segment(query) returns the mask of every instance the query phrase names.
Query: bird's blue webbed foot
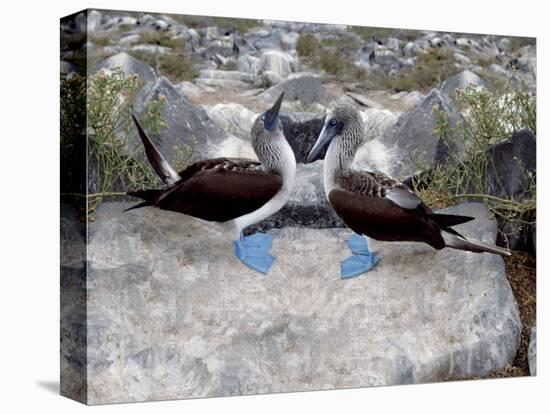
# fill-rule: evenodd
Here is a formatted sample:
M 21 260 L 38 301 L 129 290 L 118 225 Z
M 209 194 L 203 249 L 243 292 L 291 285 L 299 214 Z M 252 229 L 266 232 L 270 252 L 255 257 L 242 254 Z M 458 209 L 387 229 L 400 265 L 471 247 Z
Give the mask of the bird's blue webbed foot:
M 275 259 L 268 251 L 271 249 L 273 237 L 270 235 L 259 232 L 248 236 L 243 236 L 241 232 L 239 240 L 234 240 L 233 243 L 236 255 L 239 260 L 247 266 L 254 270 L 263 274 L 267 274 Z
M 346 241 L 353 255 L 341 262 L 341 278 L 344 279 L 355 277 L 371 270 L 376 266 L 379 261 L 379 259 L 374 253 L 370 252 L 366 238 L 357 234 L 354 234 Z

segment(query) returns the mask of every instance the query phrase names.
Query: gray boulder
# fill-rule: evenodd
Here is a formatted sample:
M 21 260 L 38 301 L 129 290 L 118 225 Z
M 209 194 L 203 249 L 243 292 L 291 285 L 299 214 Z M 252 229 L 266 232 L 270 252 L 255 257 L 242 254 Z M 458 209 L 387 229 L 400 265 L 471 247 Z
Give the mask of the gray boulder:
M 414 42 L 408 42 L 403 49 L 403 55 L 406 57 L 413 57 L 418 55 L 419 54 L 424 52 L 423 48 Z
M 262 53 L 260 66 L 262 72 L 271 72 L 283 79 L 287 78 L 287 76 L 296 71 L 298 67 L 298 59 L 290 54 L 279 50 L 267 50 Z
M 517 132 L 508 140 L 495 145 L 489 150 L 490 162 L 486 170 L 486 193 L 494 196 L 510 198 L 521 200 L 532 195 L 529 193 L 532 178 L 536 173 L 536 136 L 528 128 Z
M 244 140 L 250 140 L 252 124 L 256 116 L 256 114 L 241 104 L 233 103 L 226 104 L 218 104 L 206 109 L 209 117 L 211 118 L 214 123 L 222 129 Z
M 497 43 L 498 49 L 505 52 L 509 52 L 511 50 L 512 44 L 509 38 L 500 38 Z
M 362 111 L 361 112 L 364 124 L 365 132 L 365 140 L 371 140 L 381 136 L 390 128 L 394 125 L 398 118 L 396 114 L 386 109 L 381 109 L 369 108 Z
M 61 60 L 60 63 L 60 73 L 65 74 L 76 73 L 74 74 L 79 73 L 79 67 L 75 64 L 74 63 Z
M 499 256 L 447 250 L 437 251 L 421 245 L 379 243 L 376 248 L 382 261 L 371 273 L 343 282 L 339 276 L 339 262 L 350 255 L 344 241 L 352 233 L 347 229 L 282 228 L 269 231 L 275 237 L 272 252 L 278 259 L 265 279 L 236 261 L 231 244 L 210 228 L 178 214 L 148 208 L 121 213 L 130 203 L 105 203 L 98 209 L 96 222 L 90 225 L 86 284 L 87 320 L 83 326 L 88 339 L 87 394 L 89 404 L 313 390 L 429 382 L 484 375 L 501 369 L 513 361 L 520 341 L 521 325 L 517 305 L 506 277 L 503 260 Z M 460 233 L 493 243 L 497 227 L 481 204 L 463 204 L 445 212 L 475 216 L 477 221 L 459 226 Z M 66 272 L 61 276 L 65 283 L 78 283 L 78 274 Z M 62 355 L 62 364 L 71 365 L 66 355 Z M 62 330 L 66 337 L 73 331 Z
M 130 35 L 123 36 L 118 42 L 119 45 L 123 45 L 128 46 L 133 45 L 140 42 L 141 38 L 139 34 L 128 34 Z
M 85 379 L 87 366 L 86 301 L 86 240 L 86 224 L 79 219 L 84 204 L 61 202 L 60 207 L 60 259 L 61 263 L 60 284 L 60 332 L 62 339 L 60 343 L 60 369 L 61 373 L 60 394 L 83 401 L 86 397 L 86 383 Z
M 191 103 L 185 96 L 181 95 L 165 77 L 160 77 L 148 88 L 142 88 L 136 100 L 136 111 L 139 115 L 145 110 L 151 101 L 163 96 L 165 101 L 163 114 L 168 126 L 156 136 L 151 137 L 159 149 L 169 162 L 176 164 L 188 163 L 194 161 L 198 158 L 208 158 L 218 156 L 226 140 L 230 139 L 231 135 L 217 126 L 208 116 L 204 109 Z M 139 146 L 142 144 L 137 137 L 135 141 Z
M 282 34 L 280 30 L 267 31 L 268 30 L 261 30 L 251 34 L 249 41 L 253 46 L 257 50 L 262 51 L 271 49 L 276 50 L 282 49 L 282 45 L 283 41 Z
M 195 82 L 200 86 L 217 87 L 231 89 L 245 89 L 249 88 L 249 84 L 254 81 L 254 76 L 246 72 L 236 71 L 228 71 L 220 70 L 204 69 L 199 72 L 199 76 Z
M 204 92 L 204 89 L 199 87 L 193 83 L 188 81 L 183 81 L 173 86 L 180 94 L 181 94 L 188 98 L 197 98 L 201 96 Z
M 87 13 L 87 25 L 88 31 L 95 31 L 99 30 L 101 23 L 102 16 L 100 12 L 96 10 L 89 10 Z
M 523 71 L 531 75 L 536 78 L 537 63 L 536 54 L 536 45 L 528 45 L 521 48 L 518 52 L 518 56 L 515 66 L 520 68 Z
M 383 107 L 382 105 L 375 101 L 364 96 L 363 95 L 351 92 L 346 92 L 346 95 L 361 106 L 369 108 L 382 109 Z
M 243 82 L 239 80 L 226 79 L 206 78 L 197 78 L 195 81 L 198 86 L 205 87 L 212 87 L 216 88 L 238 90 L 245 89 L 249 88 L 250 85 Z
M 508 140 L 495 145 L 489 151 L 490 162 L 486 169 L 486 184 L 485 193 L 499 197 L 520 200 L 533 197 L 533 178 L 536 174 L 536 137 L 531 131 L 526 129 L 517 132 Z M 520 221 L 501 222 L 499 238 L 499 244 L 503 245 L 515 250 L 534 250 L 533 235 L 534 227 L 525 225 L 521 221 L 529 221 L 534 218 L 534 212 L 527 212 L 522 216 L 515 217 Z
M 172 48 L 160 45 L 154 44 L 136 44 L 130 48 L 131 51 L 140 52 L 145 52 L 151 54 L 157 54 L 159 55 L 164 54 L 168 54 L 172 53 Z
M 536 341 L 536 326 L 531 328 L 530 340 L 528 348 L 528 353 L 529 371 L 531 376 L 537 376 L 536 361 L 537 350 Z
M 242 72 L 248 73 L 255 77 L 257 76 L 261 69 L 261 59 L 255 56 L 249 55 L 250 54 L 240 55 L 236 62 L 237 69 Z
M 106 69 L 111 71 L 118 68 L 122 70 L 124 74 L 128 75 L 137 74 L 140 80 L 144 82 L 150 82 L 155 80 L 156 76 L 154 70 L 148 65 L 128 54 L 124 52 L 120 53 L 100 61 L 97 65 L 96 70 Z
M 294 227 L 323 228 L 344 227 L 345 225 L 342 220 L 338 217 L 328 203 L 325 196 L 322 182 L 323 172 L 323 165 L 321 160 L 310 164 L 297 164 L 295 185 L 289 199 L 283 208 L 277 213 L 263 221 L 247 229 L 247 233 L 259 231 L 267 231 L 275 228 Z
M 284 134 L 286 138 L 293 150 L 298 163 L 306 163 L 307 156 L 317 139 L 323 126 L 325 118 L 325 114 L 295 112 L 281 113 L 280 118 Z M 323 159 L 326 152 L 325 148 L 316 159 Z
M 253 78 L 250 74 L 246 72 L 236 71 L 214 70 L 205 69 L 199 72 L 199 78 L 206 79 L 216 79 L 233 80 L 237 80 L 243 82 L 249 82 L 247 83 L 253 82 Z
M 495 75 L 505 78 L 510 77 L 510 72 L 506 69 L 499 65 L 495 63 L 494 63 L 489 66 L 489 71 Z
M 439 137 L 434 130 L 436 123 L 434 112 L 434 107 L 438 108 L 447 115 L 451 131 L 455 128 L 458 120 L 458 115 L 454 106 L 439 90 L 433 89 L 426 97 L 423 102 L 414 109 L 401 115 L 395 124 L 385 132 L 383 136 L 365 142 L 358 152 L 355 161 L 359 167 L 379 170 L 397 179 L 405 179 L 417 173 L 422 169 L 427 168 L 446 161 L 450 151 L 460 151 L 460 147 L 452 132 L 445 143 Z
M 281 92 L 285 91 L 285 103 L 296 101 L 306 105 L 317 103 L 323 100 L 325 95 L 325 91 L 321 81 L 320 77 L 309 73 L 299 73 L 275 85 L 268 89 L 260 95 L 260 98 L 271 102 L 277 99 Z
M 390 95 L 390 99 L 395 100 L 400 102 L 404 110 L 409 110 L 413 109 L 417 106 L 423 102 L 426 97 L 427 96 L 418 91 L 411 91 L 409 92 L 403 91 Z
M 466 70 L 446 80 L 443 84 L 441 90 L 442 94 L 448 97 L 452 97 L 454 93 L 458 90 L 463 90 L 469 87 L 473 87 L 482 88 L 486 87 L 486 83 L 481 77 L 474 73 L 468 70 Z

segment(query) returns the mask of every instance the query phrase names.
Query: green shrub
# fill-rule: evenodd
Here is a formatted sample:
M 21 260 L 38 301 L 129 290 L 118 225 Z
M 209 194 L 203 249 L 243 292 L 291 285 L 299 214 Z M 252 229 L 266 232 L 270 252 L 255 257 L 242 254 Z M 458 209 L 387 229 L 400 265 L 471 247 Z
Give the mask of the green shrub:
M 221 65 L 220 65 L 219 69 L 222 70 L 229 71 L 233 71 L 237 70 L 237 62 L 234 60 L 227 60 L 226 62 Z
M 313 56 L 317 52 L 318 54 L 321 45 L 319 41 L 314 35 L 308 34 L 301 34 L 298 39 L 296 48 L 297 52 L 300 57 L 309 57 Z
M 93 44 L 97 46 L 102 47 L 109 45 L 111 43 L 111 39 L 109 36 L 105 35 L 100 36 L 96 35 L 92 35 L 90 40 L 91 40 Z
M 435 49 L 427 53 L 419 55 L 415 66 L 408 69 L 403 69 L 394 76 L 390 76 L 386 73 L 382 71 L 373 71 L 367 79 L 367 84 L 369 88 L 376 89 L 390 90 L 394 92 L 419 90 L 427 93 L 432 88 L 440 86 L 442 82 L 461 71 L 455 65 L 454 55 L 449 51 L 444 49 Z
M 327 51 L 320 53 L 315 63 L 315 65 L 331 75 L 337 75 L 342 73 L 345 69 L 347 63 L 344 59 L 340 51 L 335 50 L 333 51 Z
M 477 59 L 477 64 L 482 67 L 486 68 L 493 64 L 498 63 L 497 58 L 496 60 L 496 55 L 479 55 Z
M 226 30 L 230 29 L 234 29 L 241 33 L 246 33 L 251 29 L 259 25 L 261 23 L 257 20 L 253 19 L 218 17 L 212 17 L 214 25 Z
M 363 69 L 357 66 L 343 55 L 342 51 L 336 50 L 326 50 L 318 55 L 313 59 L 312 64 L 315 68 L 323 70 L 328 76 L 337 77 L 339 81 L 352 82 L 364 81 L 367 77 L 367 72 Z
M 359 47 L 359 44 L 355 38 L 351 36 L 347 35 L 340 35 L 335 37 L 323 39 L 322 44 L 325 48 L 328 48 L 332 50 L 336 50 L 347 56 L 351 55 L 357 51 Z
M 160 54 L 158 57 L 158 69 L 160 73 L 166 76 L 174 83 L 178 83 L 182 81 L 195 79 L 198 76 L 198 72 L 195 66 L 195 63 L 187 54 L 183 53 L 181 54 Z
M 129 52 L 132 56 L 154 68 L 161 74 L 169 78 L 172 83 L 178 83 L 185 80 L 191 80 L 197 77 L 198 73 L 195 62 L 186 52 L 182 50 L 175 53 L 157 53 L 141 50 Z
M 140 34 L 140 40 L 144 43 L 166 47 L 174 49 L 181 49 L 183 45 L 183 41 L 180 39 L 172 39 L 170 32 L 146 31 Z
M 344 34 L 319 41 L 314 35 L 308 34 L 303 34 L 298 38 L 297 45 L 297 52 L 304 62 L 314 68 L 322 71 L 330 77 L 336 77 L 341 81 L 347 82 L 362 81 L 366 79 L 366 71 L 358 67 L 354 63 L 354 57 L 359 47 L 357 39 L 352 36 Z
M 446 141 L 452 132 L 462 142 L 463 156 L 452 154 L 446 163 L 427 170 L 418 177 L 413 180 L 413 187 L 428 205 L 436 207 L 446 207 L 464 199 L 475 199 L 483 201 L 492 212 L 504 223 L 520 224 L 526 226 L 535 225 L 534 213 L 536 206 L 536 176 L 525 173 L 531 181 L 525 193 L 516 199 L 509 197 L 498 197 L 486 194 L 488 174 L 492 164 L 490 149 L 496 144 L 510 138 L 513 133 L 525 128 L 529 129 L 536 134 L 536 96 L 523 87 L 509 91 L 502 95 L 471 87 L 456 93 L 455 100 L 464 115 L 454 131 L 450 130 L 449 123 L 445 113 L 434 109 L 436 120 L 436 131 L 442 141 Z
M 391 36 L 395 31 L 395 29 L 389 28 L 364 27 L 362 26 L 351 26 L 351 30 L 361 36 L 367 42 L 371 40 L 375 37 L 379 38 L 383 38 Z
M 524 37 L 512 37 L 510 38 L 511 44 L 511 52 L 514 53 L 521 48 L 528 45 L 535 45 L 536 43 L 536 38 Z
M 90 215 L 106 196 L 125 195 L 113 191 L 115 184 L 120 183 L 129 188 L 139 189 L 158 185 L 158 179 L 149 165 L 137 153 L 144 150 L 140 147 L 130 154 L 131 146 L 128 142 L 133 125 L 131 119 L 131 111 L 135 98 L 138 82 L 137 76 L 126 76 L 120 69 L 106 75 L 102 70 L 88 78 L 87 95 L 83 78 L 74 75 L 70 77 L 61 75 L 61 160 L 82 156 L 76 151 L 83 151 L 78 144 L 83 134 L 79 129 L 86 125 L 86 121 L 70 126 L 74 120 L 82 120 L 84 110 L 87 118 L 87 160 L 94 160 L 97 170 L 97 193 L 86 194 L 88 189 L 84 189 L 85 194 L 64 194 L 86 199 L 86 216 Z M 143 125 L 153 135 L 158 133 L 167 126 L 162 115 L 164 100 L 162 97 L 150 104 L 142 118 Z
M 251 29 L 259 25 L 261 21 L 254 19 L 222 17 L 202 16 L 186 15 L 170 15 L 172 18 L 185 24 L 189 27 L 197 29 L 212 26 L 217 26 L 225 30 L 234 29 L 241 33 L 246 33 Z

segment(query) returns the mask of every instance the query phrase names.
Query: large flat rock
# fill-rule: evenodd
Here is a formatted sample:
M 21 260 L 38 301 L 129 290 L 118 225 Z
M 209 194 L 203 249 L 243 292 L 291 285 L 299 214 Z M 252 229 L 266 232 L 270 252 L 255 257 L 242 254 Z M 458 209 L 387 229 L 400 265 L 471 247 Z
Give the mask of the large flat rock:
M 234 256 L 230 243 L 212 229 L 184 216 L 149 208 L 123 213 L 128 203 L 104 203 L 97 211 L 97 221 L 89 227 L 87 297 L 88 377 L 88 399 L 91 404 L 99 403 L 263 393 L 426 382 L 487 373 L 502 368 L 514 358 L 519 343 L 521 327 L 517 306 L 505 275 L 503 260 L 498 256 L 446 250 L 438 252 L 424 245 L 378 243 L 376 248 L 382 260 L 372 272 L 350 280 L 339 279 L 339 261 L 349 256 L 344 241 L 352 233 L 347 229 L 282 228 L 268 231 L 275 236 L 273 250 L 277 260 L 266 278 L 242 266 Z M 466 204 L 448 210 L 453 213 L 473 215 L 478 219 L 457 228 L 464 234 L 490 242 L 495 240 L 496 224 L 482 204 Z

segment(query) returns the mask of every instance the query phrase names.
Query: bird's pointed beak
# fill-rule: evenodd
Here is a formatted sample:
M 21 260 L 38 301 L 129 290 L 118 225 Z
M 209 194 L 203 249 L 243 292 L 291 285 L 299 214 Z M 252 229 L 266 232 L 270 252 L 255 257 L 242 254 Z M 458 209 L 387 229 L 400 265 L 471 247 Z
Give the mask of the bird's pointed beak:
M 326 145 L 331 141 L 334 136 L 328 129 L 326 122 L 320 133 L 318 138 L 313 147 L 310 151 L 307 157 L 307 163 L 314 161 L 315 159 Z
M 265 122 L 267 129 L 273 130 L 276 127 L 279 114 L 283 100 L 284 96 L 284 92 L 282 92 L 279 97 L 275 103 L 265 114 Z

